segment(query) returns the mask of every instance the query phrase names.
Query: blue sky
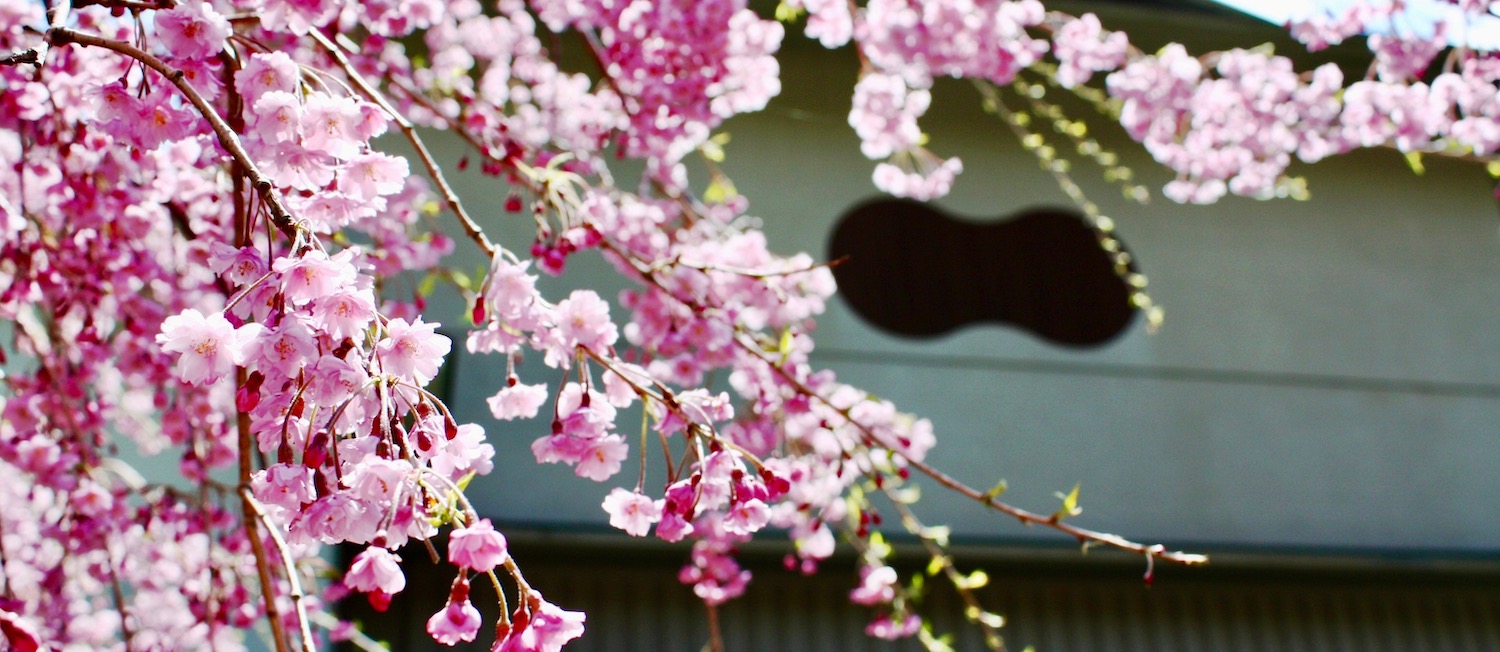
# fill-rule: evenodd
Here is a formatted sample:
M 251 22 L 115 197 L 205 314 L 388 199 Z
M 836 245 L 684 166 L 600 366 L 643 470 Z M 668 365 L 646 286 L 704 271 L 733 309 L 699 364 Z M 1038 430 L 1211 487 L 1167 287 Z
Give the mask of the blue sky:
M 1431 33 L 1432 26 L 1441 19 L 1450 23 L 1447 32 L 1450 42 L 1457 44 L 1461 42 L 1484 49 L 1500 49 L 1500 17 L 1492 15 L 1478 18 L 1466 16 L 1456 7 L 1437 0 L 1407 0 L 1407 17 L 1399 20 L 1392 26 L 1380 31 L 1396 31 L 1423 35 Z M 1275 24 L 1284 24 L 1290 20 L 1303 19 L 1320 12 L 1339 14 L 1357 0 L 1214 0 L 1218 3 L 1258 17 Z

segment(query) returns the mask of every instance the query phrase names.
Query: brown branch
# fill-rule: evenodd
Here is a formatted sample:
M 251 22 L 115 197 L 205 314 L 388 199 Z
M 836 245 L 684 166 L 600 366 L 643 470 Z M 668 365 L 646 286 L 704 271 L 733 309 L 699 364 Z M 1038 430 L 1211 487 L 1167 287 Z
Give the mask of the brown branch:
M 707 648 L 712 652 L 723 652 L 725 651 L 717 606 L 710 602 L 705 601 L 710 637 Z
M 242 500 L 242 523 L 254 555 L 262 591 L 264 606 L 274 641 L 276 652 L 289 652 L 289 646 L 276 603 L 274 587 L 263 542 L 259 533 L 259 520 L 251 503 Z M 250 487 L 252 470 L 251 449 L 254 440 L 250 428 L 251 424 L 248 412 L 239 411 L 237 417 L 239 456 L 239 490 L 247 493 Z M 242 386 L 246 380 L 246 373 L 242 367 L 236 370 L 236 387 Z
M 100 6 L 112 9 L 116 8 L 134 11 L 174 9 L 177 5 L 176 0 L 157 0 L 153 1 L 133 0 L 70 0 L 74 8 L 81 8 L 89 6 Z
M 120 618 L 121 632 L 125 652 L 133 652 L 132 642 L 134 635 L 130 623 L 129 613 L 125 602 L 125 598 L 112 555 L 110 555 L 110 564 L 109 571 L 112 597 Z
M 392 106 L 377 89 L 366 80 L 349 61 L 340 47 L 318 30 L 314 29 L 309 32 L 316 42 L 337 62 L 351 82 L 362 93 L 388 113 L 413 147 L 428 173 L 437 185 L 445 202 L 457 217 L 464 231 L 488 256 L 493 257 L 497 248 L 467 212 L 423 141 L 416 132 L 413 124 Z
M 316 648 L 310 629 L 310 623 L 303 600 L 305 596 L 298 578 L 298 571 L 287 544 L 280 534 L 277 525 L 270 521 L 260 504 L 254 497 L 248 486 L 241 486 L 240 495 L 244 503 L 264 525 L 280 555 L 289 584 L 289 596 L 298 620 L 301 647 L 303 652 L 315 652 Z M 280 624 L 272 624 L 278 628 Z
M 1204 555 L 1166 550 L 1163 546 L 1137 543 L 1116 535 L 1092 530 L 1071 525 L 1054 516 L 1044 516 L 1011 505 L 966 485 L 923 461 L 915 460 L 903 455 L 908 464 L 952 491 L 1017 519 L 1024 524 L 1045 526 L 1072 535 L 1081 541 L 1101 544 L 1184 565 L 1207 564 L 1208 558 Z M 863 432 L 870 443 L 880 443 L 867 426 L 853 418 L 851 410 L 838 406 L 808 386 L 781 366 L 766 358 L 765 353 L 736 337 L 737 346 L 761 360 L 798 392 L 827 405 Z
M 0 65 L 14 65 L 27 64 L 40 65 L 40 54 L 37 49 L 33 48 L 13 53 L 0 59 Z
M 1054 517 L 1041 515 L 1013 506 L 966 485 L 926 463 L 903 456 L 910 465 L 952 491 L 1017 519 L 1023 523 L 1040 525 L 1058 530 L 1071 535 L 1082 541 L 1106 545 L 1176 563 L 1191 565 L 1207 563 L 1208 558 L 1203 555 L 1165 550 L 1162 546 L 1137 543 L 1116 535 L 1091 530 L 1074 526 Z M 840 407 L 769 358 L 762 350 L 737 336 L 734 341 L 737 346 L 762 362 L 800 394 L 826 405 L 864 433 L 867 443 L 878 445 L 879 441 L 869 427 L 854 418 L 850 409 Z M 629 253 L 605 239 L 600 246 L 620 257 L 635 268 L 643 280 L 697 312 L 701 312 L 705 307 L 691 300 L 679 297 L 666 288 L 649 268 L 643 268 Z M 742 328 L 736 324 L 736 331 L 744 335 Z
M 173 83 L 211 126 L 222 146 L 235 162 L 242 166 L 253 187 L 258 191 L 269 210 L 272 224 L 288 238 L 297 242 L 301 227 L 295 223 L 273 184 L 252 160 L 236 134 L 200 93 L 187 81 L 183 71 L 173 67 L 157 57 L 129 43 L 114 40 L 62 27 L 53 27 L 47 31 L 47 42 L 54 47 L 75 43 L 81 45 L 105 48 L 127 56 L 154 70 Z

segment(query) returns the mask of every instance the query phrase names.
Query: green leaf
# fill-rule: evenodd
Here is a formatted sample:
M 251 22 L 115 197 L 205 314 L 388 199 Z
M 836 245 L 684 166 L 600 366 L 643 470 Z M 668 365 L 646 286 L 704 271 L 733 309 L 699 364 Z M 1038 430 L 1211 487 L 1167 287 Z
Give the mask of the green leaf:
M 942 571 L 945 566 L 946 558 L 940 555 L 931 558 L 926 568 L 926 572 L 928 575 L 935 576 Z
M 738 195 L 737 190 L 733 183 L 726 177 L 722 175 L 715 175 L 706 189 L 705 189 L 703 197 L 706 202 L 713 204 L 722 204 Z
M 1079 495 L 1081 487 L 1081 483 L 1076 485 L 1066 496 L 1059 492 L 1054 494 L 1062 500 L 1062 508 L 1052 516 L 1054 520 L 1061 520 L 1066 517 L 1078 516 L 1082 511 L 1078 504 Z
M 471 277 L 466 273 L 457 269 L 453 269 L 450 274 L 453 281 L 460 289 L 466 292 L 471 292 L 473 289 L 473 282 Z
M 899 489 L 891 490 L 890 495 L 891 499 L 897 503 L 909 505 L 917 503 L 921 497 L 920 485 L 913 484 Z M 888 481 L 887 486 L 889 487 L 893 481 Z
M 1491 176 L 1495 178 L 1500 178 L 1500 161 L 1492 161 L 1487 164 L 1486 169 Z
M 454 485 L 461 491 L 466 490 L 470 483 L 476 476 L 475 472 L 471 471 L 459 479 Z
M 700 146 L 700 150 L 706 159 L 719 164 L 725 160 L 725 153 L 722 145 L 711 139 L 705 142 Z
M 915 533 L 919 536 L 932 541 L 940 546 L 946 547 L 949 543 L 949 539 L 951 535 L 951 528 L 944 526 L 928 526 Z
M 991 500 L 995 499 L 1007 491 L 1008 487 L 1008 483 L 1003 478 L 983 494 L 985 498 Z
M 1422 153 L 1414 151 L 1405 153 L 1405 159 L 1408 164 L 1416 175 L 1420 176 L 1425 173 L 1425 167 L 1422 161 Z
M 972 590 L 982 588 L 989 584 L 989 576 L 982 570 L 976 570 L 966 576 L 961 576 L 955 580 L 956 588 Z
M 928 622 L 924 619 L 923 623 L 923 627 L 919 632 L 919 638 L 929 652 L 953 652 L 954 649 L 951 644 L 953 637 L 951 633 L 940 636 L 934 636 L 931 629 L 927 626 Z
M 780 2 L 775 11 L 775 19 L 780 22 L 790 23 L 798 19 L 804 11 L 800 8 L 795 8 L 789 5 L 785 2 Z
M 422 280 L 418 289 L 418 294 L 424 297 L 432 295 L 436 288 L 437 278 L 436 274 L 427 274 Z

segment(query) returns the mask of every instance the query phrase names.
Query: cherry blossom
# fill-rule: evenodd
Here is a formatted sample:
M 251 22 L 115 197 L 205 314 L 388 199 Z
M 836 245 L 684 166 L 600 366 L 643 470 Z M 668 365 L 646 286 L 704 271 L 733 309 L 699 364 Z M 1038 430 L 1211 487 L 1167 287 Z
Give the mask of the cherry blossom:
M 177 354 L 177 375 L 184 383 L 207 384 L 218 381 L 236 365 L 244 362 L 246 344 L 254 339 L 262 330 L 258 327 L 246 327 L 237 329 L 219 313 L 205 315 L 193 308 L 163 320 L 161 331 L 155 339 L 165 352 Z
M 444 608 L 431 616 L 426 625 L 426 630 L 437 642 L 447 646 L 454 646 L 461 642 L 474 641 L 482 621 L 478 611 L 465 595 L 461 600 L 448 602 Z
M 533 418 L 549 395 L 544 385 L 531 385 L 519 383 L 501 389 L 498 393 L 489 399 L 488 403 L 495 418 L 505 420 Z
M 539 593 L 533 593 L 540 606 L 531 612 L 529 620 L 513 629 L 503 641 L 498 641 L 495 649 L 499 652 L 559 652 L 563 645 L 581 636 L 584 631 L 585 613 L 564 610 L 549 602 L 545 601 Z
M 620 488 L 616 488 L 604 499 L 603 508 L 610 516 L 610 525 L 624 531 L 633 536 L 645 536 L 653 523 L 660 519 L 661 508 L 649 498 L 637 492 L 633 492 Z
M 405 588 L 406 578 L 398 566 L 400 559 L 384 548 L 370 547 L 358 554 L 343 579 L 344 584 L 351 589 L 364 592 L 377 592 L 389 595 L 398 593 Z
M 469 569 L 480 573 L 487 572 L 504 562 L 507 556 L 506 539 L 495 530 L 488 519 L 484 519 L 468 527 L 455 529 L 450 536 L 448 553 L 450 561 L 462 568 Z
M 386 326 L 387 336 L 375 347 L 383 368 L 388 373 L 413 379 L 418 385 L 425 385 L 435 376 L 443 358 L 451 348 L 451 342 L 445 337 L 436 333 L 437 323 L 424 323 L 419 316 L 413 324 L 401 318 L 392 319 Z

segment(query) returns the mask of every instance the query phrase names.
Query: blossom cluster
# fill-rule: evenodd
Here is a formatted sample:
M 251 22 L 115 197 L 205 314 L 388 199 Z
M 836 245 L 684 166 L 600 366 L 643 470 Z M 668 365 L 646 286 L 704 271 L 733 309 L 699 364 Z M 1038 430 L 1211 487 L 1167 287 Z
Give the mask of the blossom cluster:
M 1108 74 L 1105 89 L 1126 131 L 1178 177 L 1166 186 L 1164 194 L 1179 202 L 1209 203 L 1229 194 L 1262 198 L 1299 194 L 1300 183 L 1286 174 L 1293 161 L 1313 162 L 1358 148 L 1392 147 L 1407 153 L 1456 153 L 1489 156 L 1500 147 L 1500 127 L 1495 110 L 1495 53 L 1478 47 L 1462 46 L 1433 70 L 1438 55 L 1466 33 L 1466 24 L 1439 24 L 1421 30 L 1402 19 L 1403 2 L 1356 1 L 1337 13 L 1313 13 L 1288 25 L 1293 35 L 1314 52 L 1364 33 L 1374 61 L 1369 78 L 1349 81 L 1334 63 L 1299 72 L 1288 58 L 1257 49 L 1191 55 L 1182 45 L 1170 44 L 1154 54 L 1135 50 L 1123 33 L 1108 31 L 1092 13 L 1076 17 L 1048 11 L 1036 0 L 880 0 L 852 7 L 846 3 L 792 2 L 789 7 L 806 12 L 805 34 L 833 48 L 852 40 L 866 61 L 854 92 L 849 122 L 861 139 L 864 155 L 878 162 L 872 178 L 879 189 L 925 201 L 948 194 L 962 166 L 958 159 L 933 155 L 917 122 L 929 109 L 931 85 L 940 77 L 959 77 L 1005 86 L 1022 74 L 1033 75 L 1062 89 L 1075 89 L 1099 73 Z M 1460 2 L 1461 16 L 1486 17 L 1490 2 Z

